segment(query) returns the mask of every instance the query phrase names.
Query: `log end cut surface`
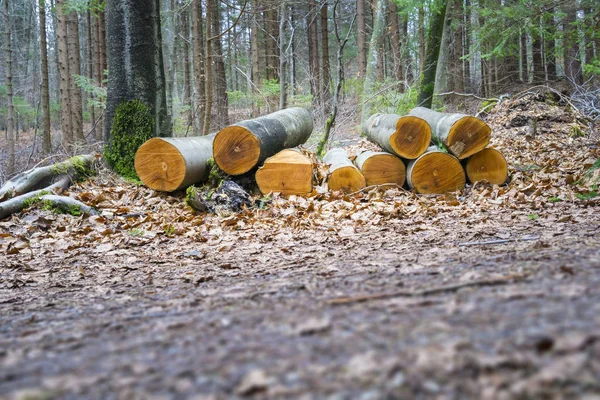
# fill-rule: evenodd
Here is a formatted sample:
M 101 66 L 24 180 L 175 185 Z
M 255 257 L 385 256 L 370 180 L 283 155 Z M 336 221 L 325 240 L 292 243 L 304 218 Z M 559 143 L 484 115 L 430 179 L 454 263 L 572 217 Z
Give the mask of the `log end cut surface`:
M 470 157 L 467 162 L 465 170 L 466 169 L 467 176 L 470 182 L 487 181 L 492 184 L 502 184 L 506 182 L 508 174 L 508 169 L 506 160 L 500 151 L 491 148 L 487 148 Z
M 371 156 L 365 160 L 362 166 L 362 173 L 366 181 L 366 185 L 396 184 L 400 186 L 404 185 L 406 174 L 405 166 L 402 160 L 397 157 L 390 154 L 377 154 Z
M 260 155 L 260 144 L 257 138 L 250 131 L 243 127 L 239 126 L 230 126 L 223 129 L 216 135 L 213 145 L 213 156 L 216 163 L 221 170 L 230 175 L 238 175 L 243 174 L 251 170 L 258 162 Z
M 390 145 L 394 151 L 401 157 L 409 159 L 415 159 L 424 153 L 430 144 L 431 140 L 431 129 L 428 123 L 423 119 L 413 116 L 405 116 L 398 119 L 396 127 L 396 132 L 391 135 L 390 140 Z
M 352 193 L 360 190 L 366 187 L 366 182 L 364 177 L 356 167 L 350 166 L 344 166 L 336 169 L 332 172 L 328 180 L 328 186 L 330 190 L 337 191 L 343 191 L 347 193 Z
M 484 149 L 489 144 L 491 133 L 491 128 L 485 122 L 478 118 L 471 116 L 465 116 L 454 123 L 450 129 L 447 140 L 447 145 L 449 150 L 460 159 L 464 159 Z
M 147 186 L 158 191 L 165 191 L 170 192 L 178 189 L 185 177 L 186 171 L 186 166 L 185 161 L 181 153 L 176 147 L 160 138 L 152 138 L 143 144 L 136 153 L 135 160 L 135 169 L 141 181 Z
M 418 193 L 425 194 L 442 194 L 448 192 L 462 189 L 466 182 L 465 174 L 462 166 L 458 160 L 453 156 L 442 152 L 433 152 L 424 155 L 417 159 L 410 172 L 410 178 L 412 185 Z
M 297 151 L 291 150 L 284 150 L 267 159 L 264 164 L 256 173 L 256 181 L 261 192 L 265 194 L 276 192 L 286 195 L 306 195 L 312 193 L 312 178 L 313 174 L 312 163 L 309 158 Z

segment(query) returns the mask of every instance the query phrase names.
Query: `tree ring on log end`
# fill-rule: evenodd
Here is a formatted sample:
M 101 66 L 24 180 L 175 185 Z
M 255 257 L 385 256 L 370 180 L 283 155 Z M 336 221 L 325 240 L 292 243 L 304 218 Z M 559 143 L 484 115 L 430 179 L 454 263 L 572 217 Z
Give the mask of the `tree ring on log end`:
M 184 157 L 176 147 L 160 138 L 151 138 L 142 145 L 136 153 L 135 160 L 135 169 L 138 176 L 145 185 L 155 190 L 168 192 L 176 190 L 184 180 L 186 172 L 186 165 Z
M 466 182 L 465 174 L 462 166 L 455 156 L 445 153 L 436 151 L 425 154 L 416 160 L 410 169 L 410 182 L 417 192 L 423 194 L 442 194 L 448 192 L 462 189 Z
M 424 153 L 430 145 L 431 139 L 431 129 L 428 123 L 423 119 L 413 116 L 404 116 L 399 118 L 396 126 L 396 130 L 390 137 L 390 145 L 394 151 L 401 157 L 409 159 L 415 159 Z
M 364 177 L 358 169 L 352 166 L 345 166 L 334 170 L 331 174 L 328 180 L 328 186 L 330 190 L 337 191 L 343 191 L 347 193 L 352 193 L 361 190 L 367 185 Z
M 224 128 L 216 135 L 213 145 L 213 156 L 216 163 L 221 170 L 230 175 L 241 175 L 251 170 L 258 162 L 260 155 L 260 143 L 256 136 L 244 127 L 235 125 Z
M 399 186 L 403 186 L 405 181 L 406 173 L 404 162 L 396 156 L 389 154 L 376 154 L 366 159 L 362 166 L 362 173 L 366 181 L 366 185 L 396 184 Z
M 491 128 L 485 122 L 478 118 L 471 116 L 466 116 L 461 118 L 452 125 L 449 131 L 447 139 L 447 145 L 449 150 L 460 159 L 464 159 L 484 149 L 489 143 L 491 135 Z
M 492 148 L 487 148 L 471 156 L 468 160 L 465 167 L 468 179 L 473 183 L 480 181 L 487 181 L 492 184 L 502 184 L 506 182 L 508 174 L 508 169 L 506 160 L 500 151 Z

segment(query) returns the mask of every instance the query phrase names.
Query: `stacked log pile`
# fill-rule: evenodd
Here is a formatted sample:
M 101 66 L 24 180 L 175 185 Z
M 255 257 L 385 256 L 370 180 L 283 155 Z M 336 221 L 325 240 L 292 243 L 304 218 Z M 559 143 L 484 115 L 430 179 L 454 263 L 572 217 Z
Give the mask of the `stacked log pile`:
M 307 152 L 296 148 L 308 140 L 313 130 L 312 115 L 303 108 L 285 109 L 259 118 L 243 121 L 225 128 L 213 136 L 182 138 L 154 138 L 145 143 L 137 152 L 135 164 L 139 177 L 147 186 L 160 191 L 175 191 L 206 180 L 210 169 L 216 167 L 229 176 L 251 175 L 262 194 L 276 193 L 306 196 L 314 192 L 316 170 L 323 164 L 328 169 L 327 184 L 329 190 L 353 193 L 368 186 L 381 185 L 407 186 L 419 194 L 439 194 L 462 189 L 467 182 L 487 181 L 493 184 L 503 184 L 507 178 L 507 162 L 499 151 L 486 147 L 490 139 L 491 130 L 484 121 L 469 115 L 441 113 L 417 106 L 409 115 L 375 114 L 361 128 L 369 140 L 381 147 L 384 151 L 366 151 L 353 158 L 343 149 L 333 148 L 325 155 L 321 165 Z

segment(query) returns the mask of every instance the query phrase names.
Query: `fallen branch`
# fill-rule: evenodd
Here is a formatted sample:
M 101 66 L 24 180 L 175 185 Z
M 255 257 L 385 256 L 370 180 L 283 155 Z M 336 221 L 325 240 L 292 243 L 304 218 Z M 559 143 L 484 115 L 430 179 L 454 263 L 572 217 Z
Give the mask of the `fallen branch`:
M 469 242 L 459 243 L 459 246 L 467 246 L 484 245 L 488 245 L 501 244 L 510 242 L 529 241 L 535 240 L 539 239 L 539 236 L 525 236 L 527 237 L 508 239 L 502 239 L 485 241 L 481 241 Z
M 375 300 L 382 300 L 400 297 L 423 297 L 441 293 L 454 292 L 467 287 L 474 287 L 497 286 L 519 281 L 523 280 L 527 276 L 523 275 L 510 275 L 499 278 L 478 280 L 455 284 L 444 285 L 427 289 L 412 291 L 399 291 L 386 293 L 370 294 L 348 297 L 338 297 L 325 301 L 329 304 L 334 305 L 341 305 L 365 302 Z
M 40 197 L 40 201 L 46 206 L 48 206 L 53 209 L 56 209 L 64 213 L 75 215 L 83 214 L 92 215 L 98 215 L 97 211 L 93 208 L 73 198 L 65 196 L 53 195 L 45 195 Z

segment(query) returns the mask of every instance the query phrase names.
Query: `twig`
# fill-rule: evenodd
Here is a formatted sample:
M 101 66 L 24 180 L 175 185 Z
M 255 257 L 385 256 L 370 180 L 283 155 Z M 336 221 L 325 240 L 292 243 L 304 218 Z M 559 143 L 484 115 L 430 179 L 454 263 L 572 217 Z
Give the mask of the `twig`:
M 498 101 L 498 99 L 496 98 L 485 98 L 469 93 L 462 93 L 454 91 L 449 92 L 439 93 L 438 92 L 437 96 L 456 95 L 459 96 L 468 97 L 472 97 L 482 101 Z
M 478 280 L 455 284 L 444 285 L 427 289 L 412 291 L 400 291 L 385 293 L 360 295 L 351 297 L 338 297 L 325 301 L 329 304 L 334 305 L 341 305 L 365 302 L 373 300 L 382 300 L 400 297 L 423 297 L 431 295 L 450 292 L 454 292 L 467 287 L 474 287 L 497 286 L 519 281 L 523 280 L 527 276 L 523 275 L 510 275 L 499 278 Z
M 394 187 L 410 193 L 410 191 L 408 191 L 402 187 L 402 186 L 395 183 L 386 183 L 384 184 L 367 186 L 355 192 L 349 194 L 349 197 L 350 196 L 363 192 L 371 190 L 371 189 L 389 187 Z
M 485 241 L 481 241 L 469 242 L 459 243 L 459 246 L 469 246 L 484 245 L 488 245 L 501 244 L 510 242 L 529 241 L 531 241 L 539 239 L 539 236 L 525 236 L 527 237 L 508 239 L 502 239 Z

